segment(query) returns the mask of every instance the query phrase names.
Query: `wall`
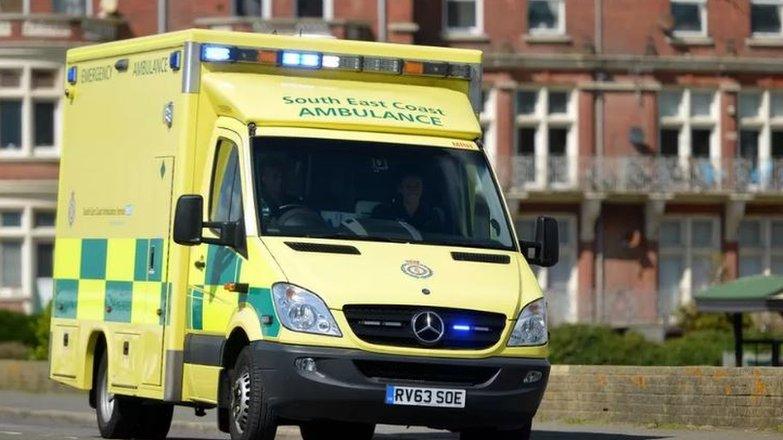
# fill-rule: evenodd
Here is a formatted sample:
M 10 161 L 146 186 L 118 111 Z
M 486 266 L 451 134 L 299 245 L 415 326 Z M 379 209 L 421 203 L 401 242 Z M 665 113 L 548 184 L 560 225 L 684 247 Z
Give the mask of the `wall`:
M 644 424 L 651 423 L 762 429 L 778 429 L 783 423 L 783 368 L 660 367 L 555 366 L 554 365 L 543 404 L 537 416 L 537 420 L 581 420 Z

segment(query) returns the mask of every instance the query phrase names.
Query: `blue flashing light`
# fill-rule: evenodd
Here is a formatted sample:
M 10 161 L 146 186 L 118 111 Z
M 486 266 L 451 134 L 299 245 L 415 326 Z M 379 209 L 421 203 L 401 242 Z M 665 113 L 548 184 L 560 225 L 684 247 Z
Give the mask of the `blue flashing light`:
M 210 45 L 204 45 L 201 49 L 201 60 L 208 62 L 230 62 L 235 61 L 235 55 L 231 47 Z
M 322 58 L 321 54 L 315 53 L 308 53 L 287 51 L 283 51 L 280 56 L 280 64 L 286 67 L 296 67 L 303 68 L 320 69 L 322 64 Z
M 453 330 L 458 331 L 464 332 L 471 331 L 471 326 L 462 324 L 456 324 L 452 326 Z
M 170 54 L 169 59 L 169 65 L 172 71 L 177 71 L 180 69 L 181 65 L 181 51 L 175 51 Z
M 77 68 L 76 66 L 72 66 L 68 68 L 67 73 L 67 82 L 72 85 L 76 84 L 77 80 Z

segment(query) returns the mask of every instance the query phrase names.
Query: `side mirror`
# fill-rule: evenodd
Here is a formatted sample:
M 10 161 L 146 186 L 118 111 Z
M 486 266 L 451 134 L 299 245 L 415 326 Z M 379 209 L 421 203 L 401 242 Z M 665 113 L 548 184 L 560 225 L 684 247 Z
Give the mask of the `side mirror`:
M 178 244 L 188 246 L 200 245 L 202 241 L 202 230 L 204 226 L 202 219 L 203 211 L 203 198 L 199 195 L 183 195 L 178 199 L 175 214 L 173 232 L 173 240 Z
M 559 235 L 557 222 L 554 218 L 548 217 L 539 217 L 536 222 L 535 241 L 520 241 L 520 245 L 522 252 L 529 263 L 543 267 L 550 267 L 555 265 L 559 260 Z
M 183 195 L 178 199 L 175 213 L 173 233 L 173 239 L 175 243 L 187 246 L 198 245 L 202 243 L 229 246 L 238 250 L 243 254 L 244 247 L 243 233 L 244 229 L 241 222 L 206 222 L 202 221 L 203 211 L 203 198 L 199 195 Z M 203 228 L 211 228 L 217 230 L 218 238 L 203 237 Z

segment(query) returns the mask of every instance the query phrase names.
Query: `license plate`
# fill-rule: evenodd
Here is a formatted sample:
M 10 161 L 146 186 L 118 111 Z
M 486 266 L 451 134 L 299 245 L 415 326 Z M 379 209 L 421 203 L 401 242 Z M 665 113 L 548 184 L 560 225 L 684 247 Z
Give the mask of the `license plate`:
M 426 388 L 397 386 L 387 385 L 385 402 L 389 405 L 418 406 L 452 408 L 464 408 L 466 401 L 466 391 L 457 389 Z

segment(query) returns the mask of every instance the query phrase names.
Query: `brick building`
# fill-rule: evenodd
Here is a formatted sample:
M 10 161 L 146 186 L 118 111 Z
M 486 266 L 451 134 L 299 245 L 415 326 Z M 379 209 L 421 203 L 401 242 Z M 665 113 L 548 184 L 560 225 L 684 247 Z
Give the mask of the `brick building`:
M 0 304 L 32 310 L 45 294 L 51 270 L 52 210 L 54 206 L 59 140 L 59 97 L 64 50 L 71 46 L 193 26 L 477 48 L 485 51 L 485 105 L 481 116 L 487 148 L 500 175 L 521 235 L 529 235 L 536 215 L 551 214 L 561 220 L 562 263 L 538 274 L 548 293 L 553 321 L 602 321 L 619 327 L 642 326 L 660 333 L 671 323 L 671 312 L 706 284 L 753 273 L 783 273 L 783 63 L 774 59 L 783 54 L 783 0 L 363 0 L 170 0 L 166 1 L 0 0 Z

